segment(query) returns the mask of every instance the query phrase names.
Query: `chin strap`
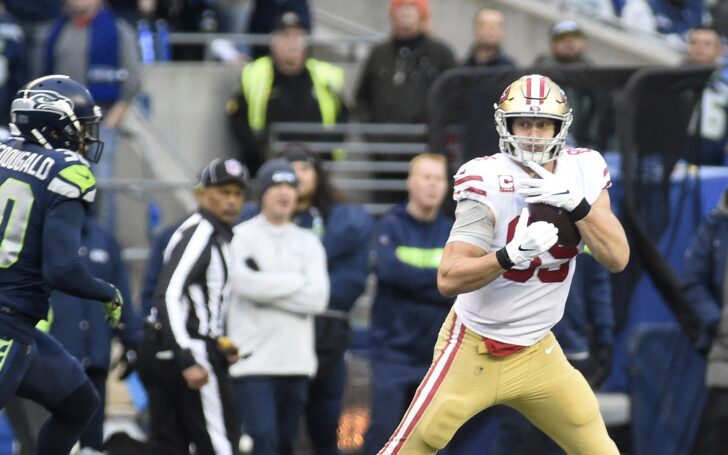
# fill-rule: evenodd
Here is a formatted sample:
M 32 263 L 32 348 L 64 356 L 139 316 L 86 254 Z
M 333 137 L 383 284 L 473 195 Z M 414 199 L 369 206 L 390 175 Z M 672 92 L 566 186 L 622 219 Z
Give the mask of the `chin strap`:
M 31 132 L 34 137 L 38 142 L 41 145 L 45 148 L 50 150 L 54 148 L 48 143 L 48 142 L 42 134 L 36 129 L 32 129 Z

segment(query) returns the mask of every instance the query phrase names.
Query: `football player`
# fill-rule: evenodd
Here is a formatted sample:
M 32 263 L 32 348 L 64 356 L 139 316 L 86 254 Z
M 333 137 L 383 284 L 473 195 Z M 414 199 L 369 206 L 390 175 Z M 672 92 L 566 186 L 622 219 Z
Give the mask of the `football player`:
M 457 202 L 456 219 L 438 271 L 438 285 L 442 295 L 458 297 L 442 328 L 435 349 L 434 361 L 401 422 L 380 454 L 428 454 L 443 449 L 460 426 L 483 409 L 502 403 L 521 412 L 568 453 L 619 454 L 608 434 L 594 393 L 582 375 L 569 364 L 550 329 L 561 319 L 573 274 L 577 249 L 588 245 L 594 257 L 611 272 L 620 272 L 628 262 L 629 248 L 623 228 L 611 210 L 608 188 L 612 182 L 603 157 L 595 150 L 564 148 L 572 116 L 570 107 L 562 89 L 547 77 L 534 74 L 522 77 L 507 87 L 495 107 L 495 120 L 500 139 L 500 153 L 474 159 L 463 165 L 454 177 L 454 198 Z M 544 221 L 529 222 L 528 203 L 544 203 L 565 209 L 583 237 L 578 248 L 557 245 L 557 227 Z
M 0 408 L 14 394 L 38 402 L 52 413 L 39 432 L 37 450 L 39 454 L 68 454 L 99 405 L 99 397 L 79 362 L 67 353 L 56 340 L 35 328 L 36 323 L 46 317 L 49 307 L 48 299 L 51 288 L 80 297 L 101 302 L 111 327 L 117 326 L 121 313 L 122 296 L 114 286 L 91 276 L 82 265 L 78 255 L 82 227 L 88 208 L 96 193 L 95 180 L 88 163 L 98 161 L 104 145 L 98 138 L 98 124 L 102 115 L 86 87 L 66 76 L 52 75 L 34 80 L 18 91 L 11 106 L 12 138 L 0 143 L 0 301 Z

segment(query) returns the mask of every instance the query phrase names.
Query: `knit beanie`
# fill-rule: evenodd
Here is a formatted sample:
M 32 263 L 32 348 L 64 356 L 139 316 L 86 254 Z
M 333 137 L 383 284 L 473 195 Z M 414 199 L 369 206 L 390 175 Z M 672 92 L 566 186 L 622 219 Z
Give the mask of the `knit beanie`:
M 389 8 L 389 14 L 392 15 L 395 9 L 405 5 L 410 4 L 416 7 L 419 12 L 421 19 L 424 20 L 428 18 L 430 14 L 430 6 L 428 0 L 391 0 Z
M 275 185 L 285 183 L 295 187 L 298 183 L 294 170 L 291 164 L 288 160 L 281 158 L 266 161 L 260 168 L 257 173 L 258 194 L 261 199 L 266 190 Z

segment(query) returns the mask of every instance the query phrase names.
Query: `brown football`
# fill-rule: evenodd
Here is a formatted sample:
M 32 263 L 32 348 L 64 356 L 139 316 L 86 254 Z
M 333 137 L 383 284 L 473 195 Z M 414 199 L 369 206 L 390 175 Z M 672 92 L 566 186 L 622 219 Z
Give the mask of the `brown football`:
M 554 224 L 558 230 L 558 244 L 570 247 L 576 247 L 581 240 L 581 236 L 574 222 L 570 219 L 565 210 L 543 203 L 533 203 L 528 206 L 531 221 L 545 221 Z

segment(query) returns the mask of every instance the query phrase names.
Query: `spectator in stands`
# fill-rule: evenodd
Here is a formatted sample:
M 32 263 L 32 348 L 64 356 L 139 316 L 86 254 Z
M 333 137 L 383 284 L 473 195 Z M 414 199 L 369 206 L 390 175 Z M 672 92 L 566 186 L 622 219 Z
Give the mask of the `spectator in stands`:
M 725 42 L 716 29 L 709 27 L 697 27 L 688 31 L 687 36 L 688 47 L 685 64 L 702 65 L 717 65 L 723 63 L 725 51 Z
M 91 93 L 103 112 L 103 121 L 100 134 L 105 146 L 101 160 L 94 167 L 94 174 L 101 185 L 114 177 L 115 160 L 119 125 L 123 119 L 130 103 L 141 87 L 140 63 L 135 32 L 125 21 L 116 18 L 101 0 L 67 0 L 68 14 L 63 16 L 52 25 L 45 49 L 45 74 L 65 74 L 88 86 Z M 114 234 L 116 205 L 113 190 L 108 190 L 101 200 L 99 219 L 101 226 L 109 233 Z
M 674 36 L 678 41 L 683 41 L 688 31 L 693 28 L 703 26 L 710 22 L 710 16 L 703 0 L 626 0 L 621 11 L 621 22 L 629 27 Z
M 702 95 L 702 101 L 699 105 L 700 111 L 695 112 L 689 130 L 690 136 L 699 135 L 699 141 L 693 141 L 688 144 L 697 144 L 695 150 L 688 149 L 686 159 L 696 164 L 713 165 L 723 165 L 728 164 L 726 153 L 728 142 L 728 69 L 724 63 L 725 44 L 722 38 L 715 29 L 707 27 L 699 27 L 689 30 L 688 35 L 688 47 L 685 65 L 714 65 L 718 67 L 707 83 Z M 699 132 L 694 130 L 699 125 Z
M 137 11 L 140 0 L 106 0 L 109 7 L 114 13 L 119 18 L 125 19 L 130 25 L 135 26 L 138 18 Z
M 597 389 L 611 371 L 614 336 L 614 316 L 612 304 L 611 277 L 608 271 L 589 254 L 579 254 L 576 259 L 576 266 L 563 317 L 552 330 L 568 361 L 581 372 L 593 388 Z M 530 455 L 561 454 L 565 453 L 551 439 L 530 424 L 524 416 L 509 408 L 501 414 L 501 428 L 494 440 L 490 455 Z
M 505 21 L 503 13 L 497 10 L 489 8 L 481 8 L 475 14 L 473 23 L 474 29 L 474 40 L 463 66 L 475 67 L 477 66 L 500 67 L 514 67 L 515 64 L 512 58 L 501 51 L 501 46 L 505 36 L 505 29 L 504 25 Z
M 315 324 L 318 365 L 316 376 L 309 387 L 309 399 L 306 410 L 308 432 L 313 453 L 320 455 L 338 455 L 338 422 L 341 411 L 346 378 L 346 364 L 344 356 L 351 337 L 348 316 L 354 304 L 364 291 L 368 274 L 369 241 L 373 224 L 372 218 L 360 205 L 346 202 L 343 195 L 332 185 L 319 159 L 303 146 L 289 147 L 282 156 L 292 163 L 298 182 L 298 200 L 293 220 L 296 225 L 310 230 L 320 238 L 326 252 L 329 280 L 331 285 L 327 312 L 316 317 Z
M 0 128 L 4 128 L 9 122 L 10 105 L 16 93 L 28 79 L 28 72 L 25 39 L 22 28 L 18 24 L 15 18 L 7 11 L 4 1 L 0 0 L 0 76 L 0 121 Z
M 241 33 L 245 32 L 250 20 L 252 10 L 252 6 L 250 0 L 218 0 L 217 6 L 219 21 L 219 31 L 222 33 Z M 279 2 L 274 3 L 279 4 Z
M 426 28 L 430 14 L 430 7 L 427 0 L 390 0 L 389 13 L 391 25 L 391 39 L 373 48 L 363 68 L 356 93 L 356 99 L 358 115 L 362 121 L 377 123 L 424 123 L 427 118 L 426 105 L 427 93 L 434 80 L 445 71 L 455 66 L 455 59 L 450 49 L 442 42 L 428 35 Z
M 54 291 L 51 295 L 50 333 L 75 357 L 80 361 L 101 399 L 101 405 L 80 438 L 80 447 L 101 451 L 103 447 L 106 393 L 106 383 L 109 371 L 111 344 L 114 333 L 106 322 L 103 310 L 98 303 Z M 124 297 L 121 324 L 117 332 L 125 348 L 122 360 L 125 367 L 122 373 L 122 380 L 132 372 L 136 363 L 136 349 L 142 339 L 142 327 L 141 320 L 133 308 L 126 267 L 122 260 L 120 247 L 114 238 L 100 227 L 95 220 L 88 217 L 82 232 L 79 254 L 91 275 L 116 285 Z
M 550 44 L 550 53 L 540 55 L 533 61 L 533 66 L 539 67 L 548 66 L 554 66 L 566 64 L 580 64 L 589 65 L 593 64 L 592 60 L 586 55 L 588 48 L 588 41 L 580 26 L 574 20 L 564 20 L 555 24 L 551 29 Z
M 445 156 L 426 153 L 416 156 L 411 162 L 407 184 L 409 200 L 393 209 L 378 222 L 373 239 L 373 266 L 378 282 L 377 291 L 372 308 L 370 335 L 371 344 L 370 353 L 372 376 L 371 421 L 365 440 L 365 455 L 375 455 L 384 445 L 397 426 L 432 361 L 432 348 L 442 324 L 451 308 L 453 299 L 443 297 L 437 289 L 437 268 L 452 225 L 452 220 L 442 212 L 441 207 L 448 189 L 448 171 Z
M 562 9 L 570 13 L 577 13 L 589 17 L 591 17 L 603 20 L 614 20 L 616 15 L 615 10 L 621 4 L 622 0 L 564 0 L 560 5 Z
M 707 356 L 706 381 L 708 393 L 696 440 L 692 453 L 696 455 L 723 455 L 728 444 L 728 360 L 728 274 L 728 194 L 727 188 L 722 195 L 718 205 L 704 220 L 696 232 L 691 244 L 685 254 L 682 285 L 686 299 L 693 307 L 694 311 L 700 322 L 701 334 L 695 346 L 701 354 Z
M 309 388 L 309 399 L 306 408 L 306 419 L 310 442 L 314 453 L 318 455 L 337 454 L 337 429 L 346 379 L 346 364 L 344 355 L 351 337 L 348 315 L 354 304 L 365 288 L 368 274 L 369 241 L 373 225 L 373 219 L 362 206 L 346 201 L 346 197 L 332 185 L 320 159 L 301 143 L 291 143 L 280 156 L 291 162 L 298 180 L 298 200 L 292 223 L 316 234 L 322 241 L 326 253 L 328 270 L 331 287 L 327 311 L 315 318 L 316 350 L 318 362 L 317 373 Z M 252 201 L 245 207 L 242 219 L 247 220 L 260 213 L 260 205 Z
M 512 68 L 516 66 L 514 60 L 501 52 L 501 45 L 505 36 L 504 21 L 504 16 L 502 12 L 488 8 L 482 8 L 476 12 L 473 23 L 475 40 L 463 65 L 467 67 L 487 67 Z M 492 100 L 482 92 L 488 88 L 480 85 L 471 91 L 463 108 L 467 113 L 464 122 L 464 132 L 462 136 L 461 162 L 466 162 L 478 156 L 482 156 L 483 144 L 488 142 L 487 136 L 495 137 L 489 118 Z
M 718 0 L 714 2 L 713 1 L 710 10 L 710 15 L 712 19 L 711 24 L 718 32 L 722 37 L 728 36 L 728 1 L 724 0 Z
M 308 57 L 308 50 L 306 42 L 306 26 L 301 17 L 293 12 L 287 12 L 277 19 L 271 41 L 271 55 L 262 57 L 246 65 L 242 71 L 240 89 L 228 103 L 227 108 L 230 128 L 240 147 L 239 158 L 255 174 L 266 157 L 267 127 L 274 122 L 310 122 L 321 123 L 325 128 L 346 120 L 347 112 L 342 95 L 344 76 L 343 69 L 326 62 Z
M 271 34 L 277 28 L 277 20 L 287 12 L 294 12 L 300 19 L 301 25 L 309 34 L 312 29 L 312 22 L 308 0 L 278 0 L 274 2 L 263 0 L 255 0 L 250 17 L 248 28 L 248 33 L 255 34 Z M 268 54 L 270 50 L 263 46 L 253 46 L 253 57 L 258 58 Z
M 62 0 L 4 0 L 5 7 L 17 20 L 23 31 L 27 53 L 28 65 L 28 78 L 33 79 L 42 75 L 44 70 L 43 62 L 46 37 L 53 21 L 61 16 Z
M 243 202 L 248 172 L 237 160 L 215 159 L 202 170 L 196 190 L 199 208 L 176 229 L 167 246 L 156 289 L 154 302 L 139 352 L 139 371 L 150 400 L 150 437 L 145 446 L 154 453 L 188 453 L 189 444 L 194 443 L 198 454 L 236 453 L 238 445 L 238 429 L 228 368 L 228 364 L 237 361 L 237 351 L 225 335 L 227 313 L 234 266 L 231 248 L 232 226 L 239 216 Z M 115 445 L 121 442 L 114 437 L 108 444 Z
M 237 397 L 237 408 L 243 431 L 253 438 L 253 455 L 292 455 L 300 420 L 306 406 L 310 380 L 316 373 L 317 363 L 315 348 L 314 316 L 324 311 L 329 300 L 329 281 L 326 265 L 326 252 L 315 234 L 291 223 L 297 203 L 297 179 L 293 167 L 286 159 L 279 158 L 267 161 L 258 171 L 258 180 L 261 214 L 236 226 L 232 246 L 237 263 L 232 276 L 233 291 L 237 298 L 229 310 L 228 331 L 233 342 L 241 351 L 241 359 L 230 368 Z
M 556 23 L 552 28 L 550 34 L 550 49 L 548 53 L 540 55 L 533 62 L 533 67 L 548 67 L 565 65 L 572 67 L 593 65 L 592 59 L 587 56 L 588 44 L 587 38 L 579 24 L 573 20 L 568 19 Z M 604 95 L 596 90 L 585 90 L 577 91 L 567 86 L 564 88 L 574 113 L 574 123 L 571 129 L 570 143 L 583 147 L 595 147 L 598 142 L 599 134 L 598 130 L 603 127 L 603 123 L 610 120 L 604 118 L 606 102 Z

